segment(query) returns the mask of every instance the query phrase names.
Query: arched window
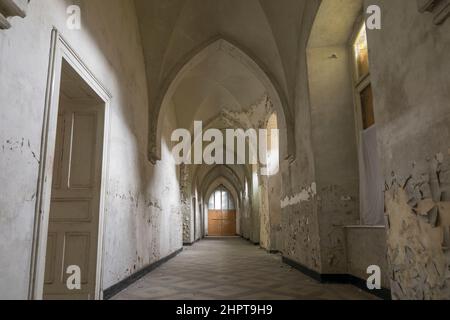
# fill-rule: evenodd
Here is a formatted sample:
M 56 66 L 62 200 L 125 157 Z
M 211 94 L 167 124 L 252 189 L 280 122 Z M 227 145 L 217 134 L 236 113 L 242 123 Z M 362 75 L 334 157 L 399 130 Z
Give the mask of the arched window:
M 234 201 L 231 195 L 225 187 L 221 186 L 215 191 L 214 191 L 209 200 L 209 202 L 208 209 L 213 210 L 235 210 L 235 206 Z

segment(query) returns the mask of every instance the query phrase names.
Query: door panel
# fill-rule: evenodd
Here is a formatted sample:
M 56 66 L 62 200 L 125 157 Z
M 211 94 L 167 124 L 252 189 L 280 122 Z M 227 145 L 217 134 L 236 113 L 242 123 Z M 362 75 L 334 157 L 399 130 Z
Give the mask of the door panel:
M 52 221 L 57 222 L 91 222 L 91 213 L 90 206 L 91 202 L 89 199 L 83 200 L 84 199 L 62 200 L 54 200 L 51 204 L 51 211 L 53 214 Z
M 60 102 L 55 155 L 55 161 L 53 173 L 54 178 L 52 192 L 46 262 L 44 294 L 44 299 L 95 299 L 96 270 L 99 222 L 99 211 L 103 140 L 103 108 L 99 106 L 92 106 Z M 66 283 L 69 276 L 66 272 L 69 266 L 78 266 L 81 270 L 81 290 L 69 290 Z
M 70 162 L 70 168 L 69 185 L 71 188 L 84 189 L 88 190 L 93 187 L 95 180 L 95 171 L 94 173 L 95 160 L 92 156 L 95 152 L 95 146 L 97 126 L 96 113 L 74 112 L 72 119 L 73 123 L 72 144 L 72 150 Z
M 56 245 L 57 247 L 57 234 L 55 233 L 49 233 L 48 236 L 47 244 L 47 248 L 46 252 L 48 259 L 46 259 L 45 281 L 45 284 L 50 284 L 54 283 L 55 279 L 56 256 L 57 250 Z
M 82 271 L 81 278 L 81 283 L 85 285 L 90 281 L 88 276 L 90 267 L 89 264 L 90 257 L 89 256 L 91 240 L 91 236 L 90 233 L 65 233 L 65 247 L 63 264 L 65 270 L 72 265 L 78 265 Z M 64 276 L 64 282 L 68 281 L 67 280 L 68 276 L 66 273 Z
M 236 236 L 236 212 L 227 210 L 208 210 L 208 236 Z
M 211 236 L 219 236 L 221 233 L 221 221 L 222 217 L 221 215 L 221 211 L 214 210 L 210 210 L 208 213 L 208 234 Z
M 235 236 L 236 234 L 236 212 L 234 211 L 227 211 L 223 213 L 222 228 L 222 235 L 225 236 Z

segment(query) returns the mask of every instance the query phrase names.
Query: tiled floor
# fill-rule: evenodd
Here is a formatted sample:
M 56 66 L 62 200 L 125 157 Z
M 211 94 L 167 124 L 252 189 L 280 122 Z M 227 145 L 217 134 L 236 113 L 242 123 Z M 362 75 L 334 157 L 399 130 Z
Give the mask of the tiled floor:
M 372 296 L 350 285 L 320 284 L 292 268 L 282 263 L 280 255 L 270 255 L 263 250 L 239 238 L 204 240 L 191 247 L 186 247 L 182 253 L 117 295 L 114 299 L 147 300 L 151 299 L 162 300 L 263 300 L 310 300 L 347 299 L 351 300 L 376 299 Z

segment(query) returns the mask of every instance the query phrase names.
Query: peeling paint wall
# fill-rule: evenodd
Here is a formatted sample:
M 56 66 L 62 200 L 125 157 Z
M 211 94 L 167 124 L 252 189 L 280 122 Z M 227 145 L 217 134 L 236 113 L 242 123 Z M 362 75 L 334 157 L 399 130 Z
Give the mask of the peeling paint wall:
M 317 211 L 319 222 L 320 241 L 322 261 L 322 268 L 321 272 L 325 274 L 347 274 L 347 268 L 346 243 L 344 227 L 350 225 L 359 225 L 359 202 L 354 199 L 359 199 L 354 196 L 347 198 L 348 190 L 355 185 L 347 186 L 343 184 L 339 186 L 336 185 L 322 188 L 318 194 Z M 366 249 L 371 250 L 370 246 Z
M 448 54 L 450 47 L 450 20 L 439 26 L 434 25 L 432 14 L 423 14 L 419 12 L 415 1 L 387 0 L 376 0 L 369 3 L 380 5 L 383 10 L 383 28 L 379 31 L 372 31 L 368 33 L 373 84 L 375 100 L 375 116 L 379 125 L 378 138 L 380 153 L 387 187 L 386 196 L 386 208 L 389 220 L 388 229 L 388 256 L 391 267 L 390 277 L 393 296 L 396 299 L 446 299 L 450 299 L 448 238 L 449 230 L 448 186 L 450 182 L 448 170 L 450 162 L 448 151 L 450 136 L 450 84 L 448 77 L 450 70 L 450 60 Z
M 265 249 L 270 250 L 271 246 L 271 225 L 269 196 L 268 193 L 268 181 L 266 177 L 260 177 L 261 181 L 259 188 L 260 198 L 259 209 L 261 218 L 260 231 L 260 246 Z
M 0 298 L 26 299 L 28 295 L 29 276 L 43 118 L 49 59 L 51 30 L 55 25 L 94 74 L 112 93 L 110 140 L 109 171 L 105 218 L 104 267 L 102 284 L 105 289 L 135 272 L 141 268 L 170 254 L 183 246 L 179 199 L 178 173 L 170 155 L 167 134 L 176 124 L 174 114 L 168 115 L 165 135 L 164 160 L 156 166 L 149 165 L 146 154 L 148 126 L 148 107 L 145 68 L 139 31 L 133 2 L 126 0 L 86 0 L 78 2 L 82 9 L 82 31 L 70 31 L 66 29 L 66 8 L 74 1 L 56 0 L 30 1 L 26 19 L 14 19 L 12 29 L 0 31 L 0 182 L 0 292 Z
M 293 207 L 285 208 L 283 216 L 283 229 L 286 235 L 283 242 L 283 255 L 295 261 L 296 261 L 309 268 L 318 272 L 321 270 L 321 258 L 319 237 L 317 220 L 314 214 L 315 207 L 315 202 L 306 202 L 301 205 Z
M 388 237 L 388 255 L 392 270 L 391 279 L 394 299 L 448 299 L 450 295 L 450 200 L 450 152 L 445 156 L 441 153 L 428 160 L 429 170 L 422 172 L 415 163 L 411 170 L 412 174 L 404 180 L 399 177 L 393 176 L 386 192 L 386 205 L 389 214 Z
M 282 248 L 282 238 L 283 236 L 281 212 L 281 204 L 280 202 L 282 181 L 280 171 L 278 173 L 272 176 L 268 177 L 268 191 L 269 201 L 270 223 L 270 239 L 271 245 L 269 250 L 277 252 L 281 252 Z
M 195 196 L 192 192 L 191 185 L 190 166 L 184 165 L 180 165 L 180 182 L 181 204 L 181 211 L 183 223 L 183 241 L 185 244 L 189 244 L 195 241 L 194 238 L 195 237 L 194 232 L 195 229 L 194 224 L 195 219 L 194 216 L 194 210 L 192 201 Z
M 296 198 L 310 188 L 315 180 L 314 155 L 312 147 L 311 134 L 311 112 L 310 108 L 306 56 L 306 47 L 309 34 L 318 6 L 319 1 L 307 1 L 305 5 L 305 11 L 299 38 L 299 52 L 297 66 L 297 81 L 294 100 L 295 106 L 295 123 L 296 153 L 294 162 L 290 163 L 284 159 L 280 159 L 281 163 L 282 183 L 281 198 L 284 202 L 281 207 L 283 237 L 282 242 L 282 251 L 283 255 L 309 268 L 321 272 L 321 262 L 319 230 L 317 215 L 317 204 L 315 198 L 302 202 L 296 201 L 290 206 L 286 206 L 292 198 Z
M 302 189 L 300 193 L 290 196 L 286 196 L 285 199 L 281 200 L 281 206 L 283 209 L 288 207 L 297 205 L 302 203 L 303 202 L 310 202 L 317 194 L 317 187 L 316 183 L 313 183 L 307 188 Z

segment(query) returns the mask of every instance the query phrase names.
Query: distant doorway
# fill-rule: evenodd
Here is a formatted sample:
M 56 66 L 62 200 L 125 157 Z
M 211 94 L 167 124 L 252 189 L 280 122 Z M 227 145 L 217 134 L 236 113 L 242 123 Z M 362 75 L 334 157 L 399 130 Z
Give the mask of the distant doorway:
M 211 196 L 208 205 L 208 236 L 236 236 L 236 208 L 232 197 L 229 191 L 224 187 L 224 186 L 220 186 Z

